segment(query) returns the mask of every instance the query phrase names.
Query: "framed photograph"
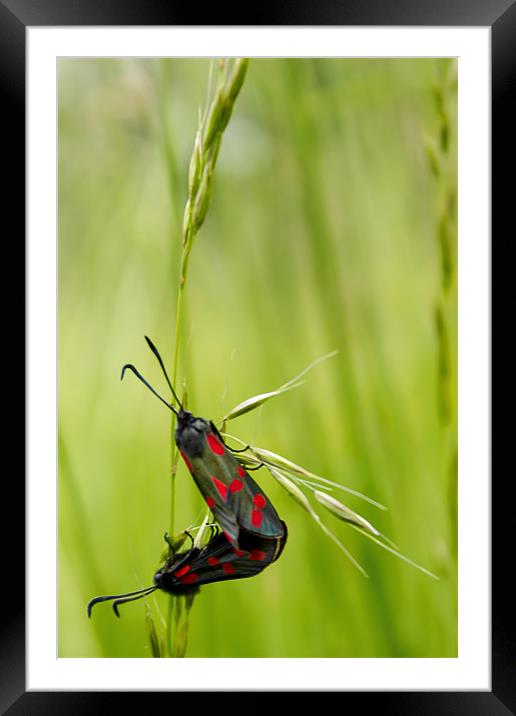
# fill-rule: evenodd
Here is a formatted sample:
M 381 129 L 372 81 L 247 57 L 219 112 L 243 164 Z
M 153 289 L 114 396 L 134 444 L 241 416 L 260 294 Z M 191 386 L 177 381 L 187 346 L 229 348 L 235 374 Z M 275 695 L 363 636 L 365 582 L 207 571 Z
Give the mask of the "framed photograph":
M 448 3 L 421 8 L 295 9 L 268 17 L 266 25 L 195 25 L 156 6 L 109 3 L 100 10 L 57 3 L 41 8 L 15 1 L 0 5 L 6 97 L 5 135 L 26 152 L 25 167 L 16 153 L 8 197 L 26 211 L 27 388 L 26 491 L 14 501 L 27 532 L 9 554 L 6 583 L 26 563 L 26 599 L 14 602 L 2 652 L 2 709 L 12 714 L 60 708 L 91 712 L 100 692 L 120 692 L 343 691 L 348 699 L 375 699 L 392 713 L 508 713 L 515 705 L 503 583 L 508 507 L 491 487 L 490 303 L 491 211 L 501 227 L 510 189 L 490 172 L 511 161 L 509 89 L 514 82 L 516 9 L 509 1 L 485 12 Z

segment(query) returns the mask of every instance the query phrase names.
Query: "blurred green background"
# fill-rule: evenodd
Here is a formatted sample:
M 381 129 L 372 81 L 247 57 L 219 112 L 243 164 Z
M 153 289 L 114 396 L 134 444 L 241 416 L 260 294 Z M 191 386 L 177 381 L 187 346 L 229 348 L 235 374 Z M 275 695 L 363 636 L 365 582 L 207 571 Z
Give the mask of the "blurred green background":
M 256 578 L 204 586 L 192 609 L 188 657 L 452 657 L 457 655 L 457 610 L 455 422 L 444 425 L 439 417 L 439 375 L 435 307 L 441 296 L 439 210 L 444 180 L 432 172 L 425 143 L 439 144 L 439 110 L 434 89 L 448 70 L 449 59 L 251 59 L 248 75 L 223 139 L 211 207 L 192 252 L 186 298 L 188 330 L 182 370 L 188 384 L 189 405 L 196 414 L 215 419 L 247 397 L 278 387 L 318 356 L 337 348 L 339 355 L 312 370 L 303 386 L 231 424 L 231 432 L 248 442 L 271 449 L 320 474 L 361 491 L 389 506 L 386 513 L 343 493 L 335 494 L 397 543 L 402 552 L 440 576 L 436 582 L 376 546 L 329 514 L 323 518 L 370 574 L 366 580 L 264 470 L 254 474 L 289 527 L 289 539 L 281 559 Z M 133 376 L 120 383 L 120 366 L 131 361 L 165 395 L 163 377 L 142 336 L 151 335 L 169 365 L 172 358 L 180 236 L 189 162 L 199 114 L 206 102 L 209 60 L 65 59 L 59 67 L 59 657 L 150 657 L 143 600 L 126 606 L 118 621 L 107 604 L 97 607 L 89 622 L 85 604 L 94 595 L 131 591 L 150 584 L 164 546 L 163 535 L 169 523 L 170 414 Z M 177 481 L 176 528 L 186 528 L 204 516 L 204 502 L 182 464 Z M 447 297 L 451 362 L 456 363 L 456 279 Z M 456 181 L 456 94 L 447 107 L 451 135 L 449 184 Z M 160 593 L 148 600 L 156 620 L 166 613 L 166 596 Z

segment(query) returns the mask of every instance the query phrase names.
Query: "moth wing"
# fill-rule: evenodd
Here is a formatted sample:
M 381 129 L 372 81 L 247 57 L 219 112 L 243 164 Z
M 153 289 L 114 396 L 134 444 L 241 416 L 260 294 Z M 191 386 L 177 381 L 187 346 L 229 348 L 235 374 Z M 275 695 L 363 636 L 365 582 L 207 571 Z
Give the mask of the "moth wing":
M 207 504 L 212 511 L 215 518 L 222 528 L 231 544 L 238 545 L 239 526 L 236 513 L 226 499 L 230 491 L 227 485 L 229 472 L 224 460 L 206 450 L 204 456 L 197 458 L 192 458 L 187 464 L 196 483 Z
M 280 537 L 283 533 L 283 523 L 271 502 L 256 482 L 241 465 L 237 463 L 242 476 L 243 488 L 237 495 L 236 504 L 230 504 L 237 514 L 238 524 L 251 533 L 266 537 Z
M 281 553 L 287 539 L 286 526 L 282 523 L 284 530 L 283 536 L 270 538 L 256 535 L 244 529 L 240 530 L 240 549 L 233 548 L 222 550 L 218 553 L 211 551 L 208 560 L 218 571 L 209 575 L 209 581 L 217 581 L 250 577 L 257 575 L 277 559 Z M 211 549 L 211 542 L 207 548 Z
M 230 510 L 236 514 L 238 524 L 245 529 L 258 535 L 269 537 L 280 537 L 283 533 L 283 524 L 271 502 L 238 460 L 225 445 L 215 425 L 210 423 L 211 431 L 207 437 L 208 447 L 205 453 L 212 452 L 219 458 L 219 465 L 220 475 L 223 481 L 223 487 L 216 481 L 217 487 L 222 489 L 221 497 Z
M 209 543 L 199 550 L 192 550 L 189 556 L 181 565 L 178 575 L 183 578 L 188 585 L 185 589 L 191 589 L 191 583 L 196 587 L 215 582 L 253 577 L 261 572 L 279 557 L 287 539 L 286 524 L 282 523 L 283 533 L 280 537 L 270 538 L 260 536 L 242 529 L 240 534 L 242 549 L 237 548 L 230 543 L 224 533 L 219 533 L 210 539 Z M 175 591 L 180 592 L 182 587 L 177 587 Z
M 261 571 L 265 567 L 250 559 L 250 554 L 232 546 L 224 534 L 220 533 L 215 537 L 203 548 L 189 566 L 197 574 L 199 586 L 210 583 L 253 576 Z
M 201 448 L 202 454 L 188 459 L 183 455 L 193 477 L 211 510 L 232 544 L 239 546 L 239 528 L 241 527 L 257 535 L 268 537 L 277 537 L 283 534 L 282 523 L 274 507 L 254 480 L 223 443 L 216 429 L 213 425 L 211 430 L 206 433 L 205 442 Z

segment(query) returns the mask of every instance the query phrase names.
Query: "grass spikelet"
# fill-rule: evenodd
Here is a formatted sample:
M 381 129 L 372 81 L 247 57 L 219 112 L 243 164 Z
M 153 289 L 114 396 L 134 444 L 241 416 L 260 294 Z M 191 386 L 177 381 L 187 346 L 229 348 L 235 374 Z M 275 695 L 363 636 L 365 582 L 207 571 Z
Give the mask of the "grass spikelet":
M 351 488 L 318 475 L 275 453 L 264 448 L 249 445 L 236 436 L 223 432 L 224 439 L 228 438 L 237 442 L 240 446 L 248 448 L 250 452 L 240 455 L 239 459 L 244 465 L 255 466 L 259 464 L 280 469 L 288 472 L 293 480 L 311 489 L 317 488 L 331 491 L 335 488 L 340 489 L 361 499 L 384 511 L 388 510 L 386 506 Z
M 227 421 L 234 419 L 259 407 L 272 398 L 290 390 L 299 387 L 305 382 L 299 379 L 321 362 L 336 355 L 339 351 L 333 351 L 316 359 L 306 367 L 297 375 L 275 390 L 265 393 L 257 395 L 247 399 L 236 406 L 220 421 L 223 425 Z
M 318 517 L 312 507 L 309 501 L 301 490 L 293 481 L 289 479 L 278 470 L 270 466 L 266 466 L 268 470 L 275 479 L 288 494 L 312 517 Z
M 302 385 L 302 381 L 298 383 L 295 383 L 287 387 L 283 387 L 273 391 L 255 396 L 247 399 L 233 408 L 222 420 L 222 422 L 228 421 L 240 416 L 253 410 L 262 405 L 270 399 L 283 393 Z
M 387 510 L 386 506 L 353 489 L 339 483 L 329 480 L 310 471 L 275 453 L 265 449 L 253 446 L 252 451 L 264 464 L 287 470 L 292 473 L 314 480 L 347 492 L 369 503 L 382 510 Z
M 239 457 L 243 464 L 249 466 L 264 465 L 269 472 L 287 493 L 303 508 L 318 525 L 339 547 L 364 576 L 368 575 L 335 535 L 323 522 L 310 503 L 308 499 L 296 483 L 300 483 L 312 491 L 316 500 L 332 514 L 369 538 L 377 544 L 412 566 L 435 579 L 439 579 L 433 573 L 406 557 L 399 551 L 398 546 L 374 527 L 370 522 L 335 498 L 316 488 L 311 481 L 300 478 L 296 473 L 313 475 L 283 457 L 262 448 L 250 447 L 250 454 L 245 454 Z M 386 510 L 385 507 L 361 494 L 351 491 L 376 506 Z M 330 483 L 339 488 L 347 489 L 337 483 Z M 234 439 L 238 442 L 245 445 L 240 439 L 225 435 Z M 319 479 L 325 479 L 318 476 L 313 476 Z
M 350 553 L 347 549 L 331 530 L 323 523 L 320 517 L 315 511 L 306 497 L 293 481 L 292 481 L 281 472 L 270 466 L 266 466 L 271 474 L 276 480 L 287 492 L 311 517 L 325 534 L 332 539 L 351 562 L 365 577 L 369 577 L 366 572 Z
M 343 521 L 353 524 L 362 529 L 376 536 L 380 535 L 379 531 L 369 522 L 346 506 L 334 497 L 322 492 L 315 490 L 314 495 L 317 501 L 333 514 Z
M 193 601 L 193 597 L 191 594 L 188 609 L 185 602 L 185 609 L 181 610 L 181 614 L 177 620 L 174 642 L 174 656 L 178 658 L 182 658 L 185 656 L 188 642 L 189 626 L 189 614 Z M 178 604 L 185 601 L 185 597 L 178 597 L 177 600 Z
M 151 648 L 151 652 L 154 658 L 161 658 L 163 654 L 162 649 L 162 644 L 159 638 L 152 616 L 150 608 L 147 603 L 145 606 L 145 622 L 150 644 Z

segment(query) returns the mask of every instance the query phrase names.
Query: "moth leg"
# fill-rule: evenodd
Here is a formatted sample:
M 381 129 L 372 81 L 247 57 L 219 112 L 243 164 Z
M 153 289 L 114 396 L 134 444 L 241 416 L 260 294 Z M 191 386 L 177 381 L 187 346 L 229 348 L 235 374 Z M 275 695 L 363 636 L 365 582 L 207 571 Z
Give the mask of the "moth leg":
M 175 554 L 175 549 L 167 530 L 164 535 L 164 539 L 170 549 L 172 554 Z
M 265 463 L 261 462 L 263 463 L 259 463 L 257 466 L 253 467 L 247 467 L 244 469 L 248 472 L 251 471 L 255 471 L 265 466 Z
M 210 426 L 217 436 L 221 441 L 224 445 L 227 448 L 232 452 L 237 453 L 241 453 L 245 452 L 250 449 L 251 446 L 249 445 L 241 449 L 237 449 L 233 448 L 226 443 L 225 442 L 220 433 L 213 422 L 214 421 L 210 421 Z
M 236 449 L 231 447 L 225 443 L 223 444 L 232 452 L 237 453 L 241 453 L 245 452 L 250 449 L 251 446 L 249 445 L 241 449 Z

